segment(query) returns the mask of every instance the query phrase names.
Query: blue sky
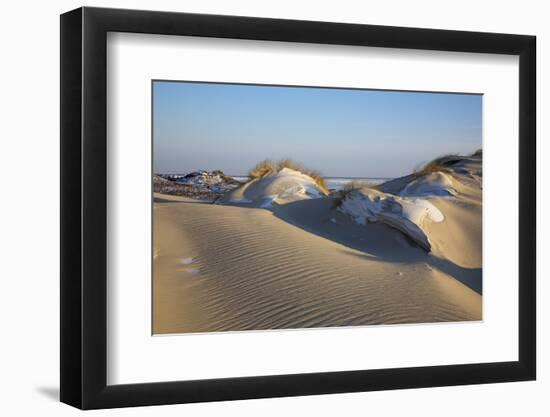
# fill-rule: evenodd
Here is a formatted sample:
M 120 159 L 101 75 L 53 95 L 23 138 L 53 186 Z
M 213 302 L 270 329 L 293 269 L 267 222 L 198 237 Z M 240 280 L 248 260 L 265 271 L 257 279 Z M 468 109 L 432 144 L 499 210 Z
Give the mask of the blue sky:
M 154 172 L 159 173 L 184 173 L 200 169 L 213 170 L 218 168 L 231 175 L 243 175 L 261 159 L 292 158 L 313 169 L 320 170 L 325 176 L 376 177 L 394 177 L 407 174 L 424 162 L 447 153 L 470 153 L 481 147 L 482 127 L 482 95 L 425 93 L 225 84 L 155 81 L 153 85 L 153 130 Z

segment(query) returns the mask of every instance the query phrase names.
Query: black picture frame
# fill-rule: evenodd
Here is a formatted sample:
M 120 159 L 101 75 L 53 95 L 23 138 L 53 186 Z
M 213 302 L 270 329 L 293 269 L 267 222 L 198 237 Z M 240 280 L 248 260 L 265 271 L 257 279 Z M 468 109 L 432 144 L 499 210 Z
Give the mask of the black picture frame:
M 89 409 L 337 393 L 532 380 L 536 378 L 536 211 L 536 38 L 532 36 L 288 20 L 162 12 L 94 8 L 83 7 L 61 15 L 61 358 L 61 401 L 82 409 Z M 351 371 L 118 385 L 107 386 L 107 284 L 107 180 L 106 41 L 108 32 L 124 32 L 345 45 L 517 55 L 519 62 L 519 350 L 519 361 Z

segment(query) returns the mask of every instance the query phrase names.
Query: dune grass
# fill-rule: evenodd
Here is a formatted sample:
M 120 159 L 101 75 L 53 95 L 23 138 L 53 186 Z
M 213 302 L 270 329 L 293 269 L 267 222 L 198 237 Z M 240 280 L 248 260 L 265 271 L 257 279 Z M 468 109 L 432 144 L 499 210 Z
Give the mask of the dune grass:
M 265 159 L 256 164 L 253 168 L 248 171 L 248 177 L 252 179 L 257 179 L 265 177 L 270 175 L 274 175 L 278 172 L 276 163 L 269 159 Z
M 333 199 L 333 203 L 336 208 L 341 206 L 344 201 L 349 195 L 351 193 L 355 191 L 359 191 L 366 188 L 377 190 L 377 186 L 361 181 L 354 180 L 349 182 L 340 190 L 335 193 Z
M 471 157 L 482 157 L 482 149 L 478 149 L 469 156 L 463 156 L 456 154 L 450 154 L 439 157 L 429 162 L 423 166 L 419 169 L 415 170 L 412 175 L 417 178 L 423 176 L 428 175 L 432 173 L 439 172 L 443 172 L 452 175 L 454 174 L 453 170 L 450 168 L 456 163 L 466 158 Z
M 449 168 L 456 163 L 466 158 L 471 157 L 482 157 L 482 149 L 478 149 L 469 156 L 463 156 L 456 154 L 450 154 L 439 157 L 429 162 L 423 166 L 419 169 L 414 171 L 413 174 L 416 177 L 427 175 L 431 173 L 438 172 L 444 172 L 449 174 L 453 174 L 453 170 Z
M 248 173 L 248 177 L 252 179 L 260 179 L 268 176 L 275 175 L 283 169 L 288 168 L 302 173 L 309 176 L 313 179 L 320 190 L 327 194 L 328 194 L 328 188 L 325 180 L 321 175 L 320 171 L 312 170 L 289 158 L 285 158 L 276 162 L 269 159 L 262 160 L 251 169 Z
M 448 174 L 452 174 L 454 172 L 449 168 L 455 163 L 465 158 L 464 157 L 456 154 L 449 154 L 447 155 L 436 158 L 413 172 L 414 177 L 418 177 L 428 175 L 432 173 L 439 172 L 443 172 Z

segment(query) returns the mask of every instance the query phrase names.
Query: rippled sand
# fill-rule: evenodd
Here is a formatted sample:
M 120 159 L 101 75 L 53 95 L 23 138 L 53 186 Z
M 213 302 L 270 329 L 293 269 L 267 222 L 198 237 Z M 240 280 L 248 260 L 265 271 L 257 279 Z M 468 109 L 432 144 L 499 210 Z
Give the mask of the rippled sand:
M 456 232 L 456 221 L 443 222 L 438 233 L 443 236 L 453 233 L 451 256 L 441 257 L 438 252 L 445 241 L 438 242 L 435 229 L 435 251 L 429 255 L 409 242 L 401 233 L 380 224 L 358 226 L 330 207 L 330 199 L 313 200 L 291 204 L 272 210 L 212 204 L 157 195 L 154 206 L 154 229 L 153 330 L 154 334 L 275 329 L 474 320 L 482 319 L 481 284 L 481 207 L 445 207 L 445 212 L 456 211 L 456 219 L 469 222 L 471 230 Z

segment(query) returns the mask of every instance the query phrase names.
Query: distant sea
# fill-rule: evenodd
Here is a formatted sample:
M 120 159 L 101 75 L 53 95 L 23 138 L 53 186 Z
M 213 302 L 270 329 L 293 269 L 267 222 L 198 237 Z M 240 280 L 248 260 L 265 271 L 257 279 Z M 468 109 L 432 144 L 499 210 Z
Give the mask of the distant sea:
M 347 183 L 354 181 L 361 182 L 372 185 L 376 185 L 390 180 L 393 178 L 389 178 L 357 177 L 325 177 L 329 190 L 335 190 L 337 191 L 343 189 Z M 179 173 L 164 173 L 158 175 L 168 176 L 174 179 L 180 178 L 185 176 L 187 174 Z M 228 175 L 239 181 L 243 183 L 247 181 L 249 177 L 243 176 L 238 176 Z
M 346 184 L 353 181 L 362 182 L 372 185 L 380 184 L 387 181 L 392 178 L 378 178 L 358 177 L 349 178 L 343 177 L 325 177 L 325 180 L 329 189 L 332 190 L 339 190 L 343 189 Z M 245 183 L 248 179 L 248 177 L 242 176 L 232 176 L 237 180 Z
M 369 177 L 361 178 L 336 178 L 326 177 L 325 180 L 329 189 L 340 190 L 348 183 L 354 181 L 360 182 L 372 185 L 377 185 L 386 182 L 392 178 L 367 178 Z

